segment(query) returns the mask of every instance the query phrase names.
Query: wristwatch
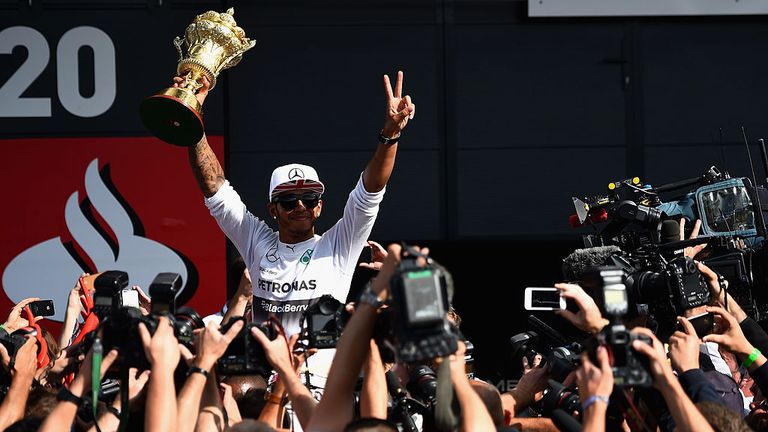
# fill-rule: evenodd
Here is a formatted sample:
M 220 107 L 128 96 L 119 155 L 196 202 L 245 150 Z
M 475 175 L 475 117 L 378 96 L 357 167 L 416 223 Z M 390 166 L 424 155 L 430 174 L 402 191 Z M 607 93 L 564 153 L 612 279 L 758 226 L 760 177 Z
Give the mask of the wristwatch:
M 379 142 L 385 145 L 392 145 L 398 142 L 400 138 L 401 134 L 397 134 L 396 136 L 392 137 L 388 137 L 383 134 L 383 130 L 379 132 L 378 136 Z
M 385 303 L 385 301 L 380 299 L 377 293 L 374 293 L 372 289 L 368 288 L 363 291 L 360 297 L 359 302 L 362 304 L 368 304 L 372 306 L 377 309 L 381 308 Z

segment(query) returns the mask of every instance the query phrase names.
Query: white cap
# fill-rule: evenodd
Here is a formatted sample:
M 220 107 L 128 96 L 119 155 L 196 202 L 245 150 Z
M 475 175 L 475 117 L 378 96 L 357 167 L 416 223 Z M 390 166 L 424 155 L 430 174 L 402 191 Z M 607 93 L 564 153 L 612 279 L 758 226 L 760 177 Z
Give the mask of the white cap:
M 324 186 L 314 168 L 306 165 L 298 164 L 294 163 L 278 167 L 272 173 L 269 192 L 269 202 L 278 195 L 284 192 L 297 189 L 308 189 L 316 192 L 320 194 L 324 193 Z

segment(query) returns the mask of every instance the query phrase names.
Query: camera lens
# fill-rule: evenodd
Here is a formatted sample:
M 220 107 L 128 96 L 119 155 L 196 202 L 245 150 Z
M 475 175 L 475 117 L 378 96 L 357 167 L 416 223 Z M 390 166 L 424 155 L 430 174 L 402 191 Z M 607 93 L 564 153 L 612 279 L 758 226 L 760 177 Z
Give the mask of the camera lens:
M 421 365 L 412 369 L 407 387 L 408 391 L 417 398 L 429 405 L 433 405 L 436 399 L 437 382 L 437 378 L 435 373 L 432 369 L 425 365 Z

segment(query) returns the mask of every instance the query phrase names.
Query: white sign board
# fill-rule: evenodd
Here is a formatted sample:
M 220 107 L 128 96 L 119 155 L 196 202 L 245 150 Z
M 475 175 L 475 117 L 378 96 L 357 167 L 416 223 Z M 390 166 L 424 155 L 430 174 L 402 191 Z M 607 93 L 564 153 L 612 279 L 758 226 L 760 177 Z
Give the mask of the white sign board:
M 764 0 L 528 0 L 529 17 L 584 17 L 607 16 L 686 16 L 709 15 L 757 15 L 768 14 L 768 1 Z

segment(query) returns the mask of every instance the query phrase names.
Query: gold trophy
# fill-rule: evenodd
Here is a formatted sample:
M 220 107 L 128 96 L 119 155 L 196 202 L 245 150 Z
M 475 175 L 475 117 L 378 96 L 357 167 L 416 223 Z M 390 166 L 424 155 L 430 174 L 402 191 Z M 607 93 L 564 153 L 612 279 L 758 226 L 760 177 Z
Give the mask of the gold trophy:
M 202 138 L 204 131 L 202 116 L 202 107 L 196 98 L 196 91 L 202 87 L 203 76 L 207 77 L 210 83 L 209 91 L 215 87 L 217 77 L 222 70 L 235 66 L 241 59 L 244 52 L 252 48 L 257 43 L 245 37 L 244 30 L 237 26 L 233 16 L 235 10 L 231 8 L 223 13 L 209 11 L 197 16 L 191 24 L 187 27 L 184 38 L 176 37 L 174 43 L 179 55 L 177 74 L 186 80 L 177 87 L 166 88 L 159 93 L 145 99 L 140 105 L 140 116 L 146 128 L 163 141 L 180 146 L 193 146 Z M 188 48 L 185 56 L 182 50 L 184 44 Z

